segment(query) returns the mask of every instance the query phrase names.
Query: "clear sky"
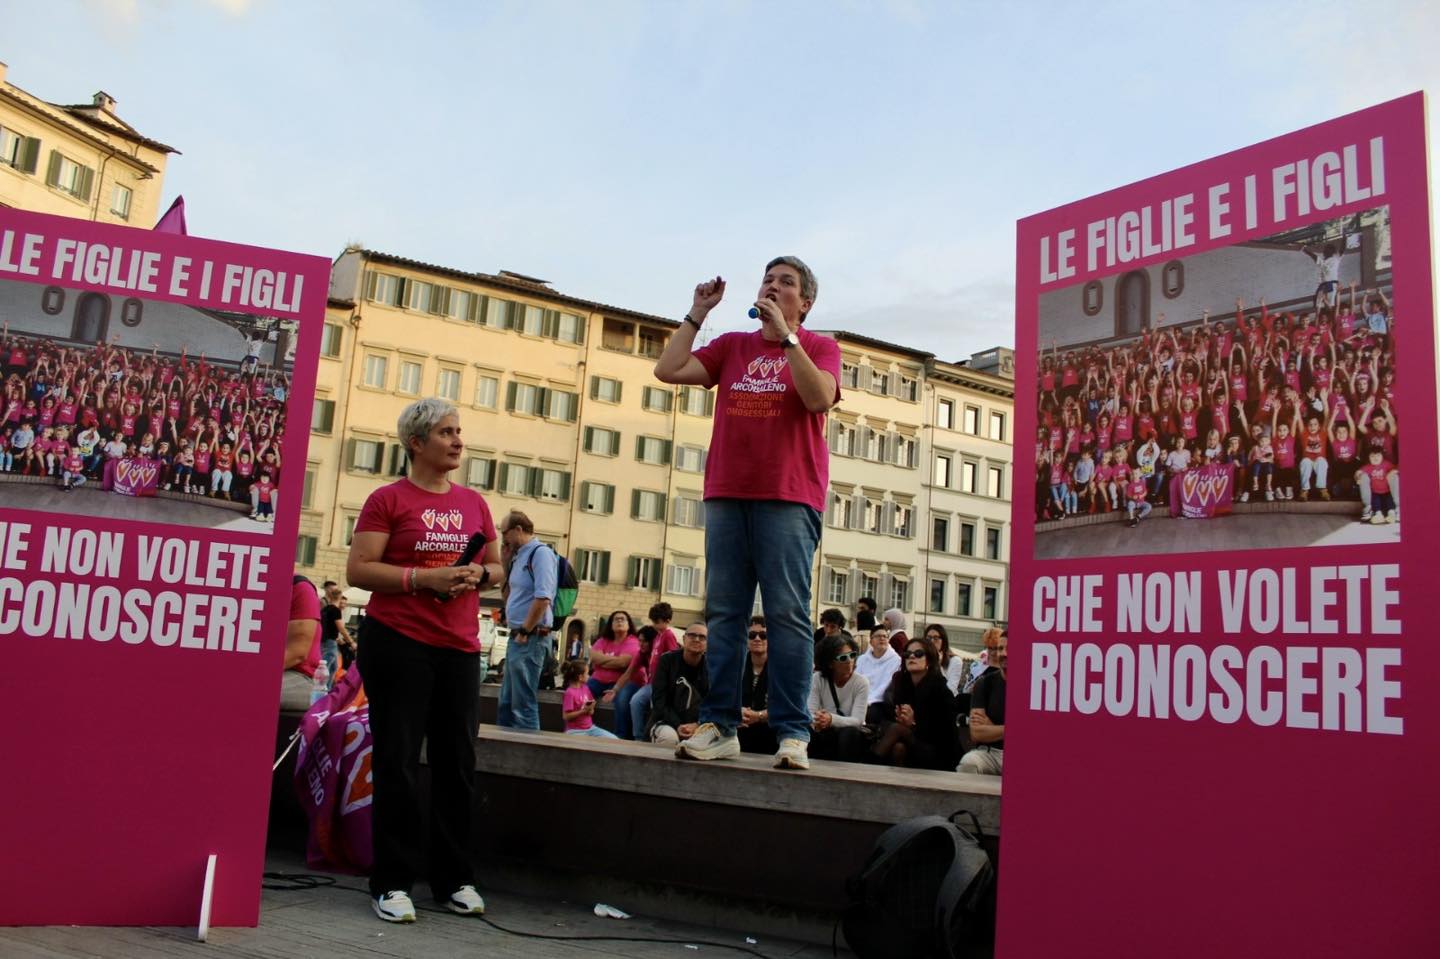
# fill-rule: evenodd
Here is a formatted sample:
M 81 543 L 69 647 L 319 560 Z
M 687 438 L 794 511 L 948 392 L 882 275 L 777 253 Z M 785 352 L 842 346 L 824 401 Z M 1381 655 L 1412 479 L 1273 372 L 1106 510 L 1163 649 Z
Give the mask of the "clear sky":
M 678 319 L 696 282 L 719 273 L 734 282 L 712 319 L 717 329 L 750 327 L 744 314 L 768 257 L 793 252 L 814 267 L 821 285 L 812 325 L 860 333 L 956 359 L 1013 339 L 1014 222 L 1021 217 L 1420 89 L 1440 90 L 1440 2 L 993 3 L 571 0 L 567 2 L 311 2 L 307 0 L 0 0 L 0 52 L 12 83 L 53 102 L 84 102 L 102 88 L 118 100 L 118 113 L 145 134 L 179 148 L 167 172 L 165 202 L 183 193 L 192 234 L 334 256 L 349 242 L 464 270 L 517 272 L 546 279 L 560 292 Z

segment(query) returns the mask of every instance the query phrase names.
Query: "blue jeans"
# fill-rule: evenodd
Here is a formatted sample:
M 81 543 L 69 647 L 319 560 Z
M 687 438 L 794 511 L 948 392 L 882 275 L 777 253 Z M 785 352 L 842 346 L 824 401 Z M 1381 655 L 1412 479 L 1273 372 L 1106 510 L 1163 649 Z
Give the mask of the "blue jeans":
M 648 741 L 646 726 L 653 697 L 653 685 L 647 685 L 639 689 L 629 701 L 629 712 L 633 739 L 639 741 Z
M 567 735 L 571 735 L 601 738 L 608 738 L 613 739 L 617 738 L 613 733 L 598 726 L 593 726 L 582 729 L 568 729 L 565 731 Z
M 807 742 L 810 738 L 809 692 L 813 667 L 814 645 L 810 614 L 812 565 L 821 529 L 821 514 L 806 504 L 771 500 L 710 499 L 706 501 L 706 570 L 709 692 L 700 710 L 700 721 L 714 723 L 724 734 L 733 734 L 741 719 L 742 668 L 748 652 L 746 634 L 757 584 L 769 633 L 769 722 L 778 740 L 792 738 Z
M 613 702 L 614 714 L 614 734 L 621 739 L 628 740 L 633 738 L 634 730 L 630 706 L 634 698 L 641 688 L 631 681 L 615 697 Z
M 550 644 L 550 636 L 529 636 L 524 644 L 518 643 L 512 634 L 508 642 L 497 712 L 497 726 L 525 730 L 540 730 L 537 696 L 539 677 Z

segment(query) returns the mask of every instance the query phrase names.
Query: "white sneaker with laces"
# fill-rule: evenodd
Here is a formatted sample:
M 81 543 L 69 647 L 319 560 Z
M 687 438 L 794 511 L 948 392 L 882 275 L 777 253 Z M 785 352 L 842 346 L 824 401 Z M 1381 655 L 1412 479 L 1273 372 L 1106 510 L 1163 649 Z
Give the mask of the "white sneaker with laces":
M 414 906 L 410 896 L 402 890 L 394 890 L 372 899 L 372 906 L 377 916 L 385 921 L 395 923 L 411 923 L 415 921 L 416 917 Z
M 808 743 L 799 739 L 788 738 L 782 741 L 775 756 L 774 767 L 780 769 L 808 769 L 810 765 L 808 754 Z
M 714 723 L 703 723 L 690 738 L 682 741 L 676 747 L 675 756 L 682 759 L 707 760 L 737 758 L 741 752 L 737 736 L 733 733 L 726 737 Z
M 485 903 L 474 886 L 467 884 L 456 890 L 444 903 L 447 909 L 458 914 L 480 916 L 485 913 Z

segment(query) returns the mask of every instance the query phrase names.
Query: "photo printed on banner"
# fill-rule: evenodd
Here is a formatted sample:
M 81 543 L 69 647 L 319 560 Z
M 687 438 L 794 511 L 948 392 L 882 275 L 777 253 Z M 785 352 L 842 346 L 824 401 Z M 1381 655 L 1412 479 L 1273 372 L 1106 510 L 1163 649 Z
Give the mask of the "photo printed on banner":
M 298 325 L 292 320 L 205 309 L 170 302 L 12 280 L 0 280 L 0 499 L 9 508 L 185 525 L 193 527 L 269 533 L 279 509 L 298 507 L 280 498 L 281 446 L 285 434 Z
M 1170 553 L 1208 550 L 1370 544 L 1399 542 L 1400 411 L 1396 388 L 1396 358 L 1401 339 L 1392 303 L 1389 206 L 1381 207 L 1055 290 L 1039 296 L 1034 504 L 1037 559 Z

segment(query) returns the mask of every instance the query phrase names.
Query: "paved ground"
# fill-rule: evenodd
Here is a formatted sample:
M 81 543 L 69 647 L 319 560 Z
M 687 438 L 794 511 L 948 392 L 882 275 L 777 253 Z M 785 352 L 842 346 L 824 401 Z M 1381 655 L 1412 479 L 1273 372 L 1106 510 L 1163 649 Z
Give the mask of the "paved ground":
M 1230 551 L 1309 546 L 1336 546 L 1399 542 L 1401 524 L 1374 526 L 1360 523 L 1352 516 L 1333 513 L 1254 513 L 1202 520 L 1171 519 L 1157 511 L 1133 530 L 1125 522 L 1111 522 L 1040 532 L 1035 537 L 1036 558 L 1071 558 L 1100 555 L 1170 554 L 1224 550 Z
M 249 532 L 270 532 L 274 525 L 251 520 L 248 513 L 206 504 L 198 499 L 158 497 L 131 497 L 101 491 L 94 482 L 68 493 L 58 486 L 25 482 L 0 482 L 0 503 L 7 507 L 76 515 L 101 516 L 131 521 L 173 523 L 202 528 L 237 530 Z
M 380 922 L 370 910 L 361 878 L 335 875 L 335 886 L 295 891 L 264 890 L 260 926 L 254 929 L 213 929 L 206 945 L 196 943 L 195 929 L 70 927 L 0 928 L 0 955 L 8 959 L 69 959 L 88 956 L 124 959 L 209 955 L 247 959 L 352 959 L 383 956 L 452 959 L 482 955 L 535 959 L 582 959 L 587 956 L 635 959 L 700 956 L 817 959 L 830 955 L 830 948 L 768 939 L 747 945 L 745 933 L 705 929 L 637 917 L 627 920 L 600 919 L 593 914 L 594 904 L 528 899 L 485 890 L 489 918 L 497 925 L 441 912 L 428 900 L 415 900 L 422 910 L 415 925 L 399 926 Z M 293 874 L 308 872 L 300 859 L 271 852 L 266 870 Z M 498 926 L 521 933 L 557 938 L 531 938 L 501 931 Z

